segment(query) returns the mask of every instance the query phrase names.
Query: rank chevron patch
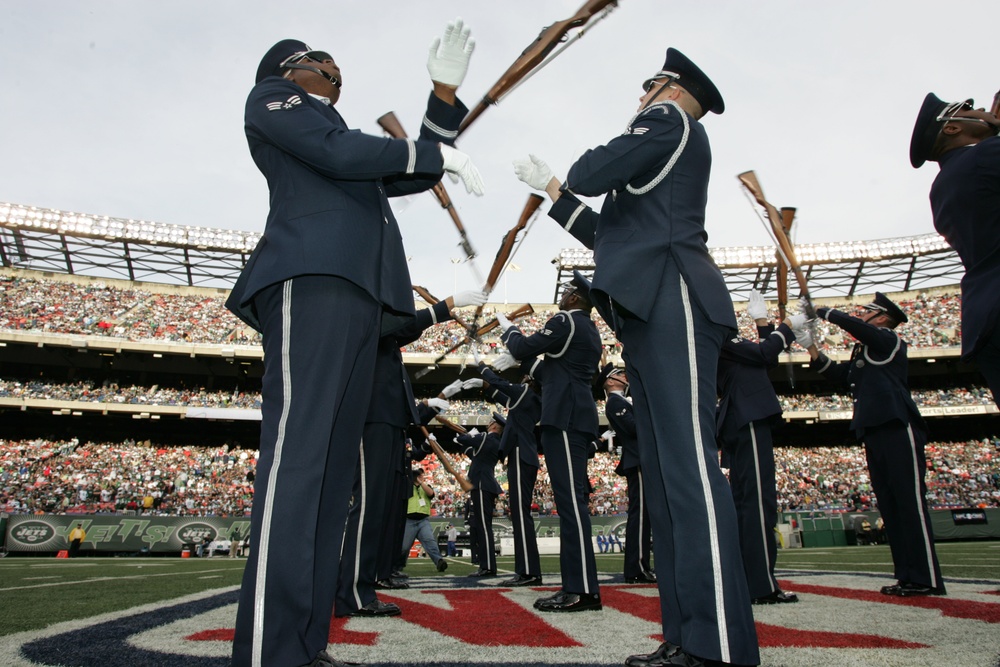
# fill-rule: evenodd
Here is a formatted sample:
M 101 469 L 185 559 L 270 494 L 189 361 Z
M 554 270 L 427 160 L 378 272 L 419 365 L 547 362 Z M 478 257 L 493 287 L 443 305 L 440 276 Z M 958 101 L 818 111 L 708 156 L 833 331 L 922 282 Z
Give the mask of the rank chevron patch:
M 329 652 L 338 659 L 373 665 L 424 666 L 494 665 L 516 667 L 539 665 L 620 665 L 627 654 L 653 651 L 660 643 L 660 609 L 655 585 L 623 585 L 621 577 L 604 576 L 600 587 L 604 611 L 554 615 L 536 612 L 531 605 L 537 597 L 558 587 L 557 579 L 546 579 L 551 585 L 526 590 L 479 583 L 468 577 L 413 579 L 409 590 L 379 592 L 383 601 L 397 603 L 404 611 L 399 617 L 331 619 Z M 947 580 L 948 597 L 892 598 L 877 591 L 888 579 L 883 575 L 779 571 L 781 589 L 799 594 L 800 603 L 753 607 L 764 666 L 809 667 L 819 664 L 857 665 L 997 667 L 1000 654 L 1000 581 Z M 0 638 L 0 664 L 11 667 L 122 667 L 140 665 L 171 667 L 224 667 L 228 665 L 238 591 L 231 587 L 85 620 L 58 624 L 49 628 Z
M 290 109 L 302 103 L 301 98 L 296 94 L 294 94 L 285 101 L 275 101 L 265 104 L 268 111 L 274 111 Z

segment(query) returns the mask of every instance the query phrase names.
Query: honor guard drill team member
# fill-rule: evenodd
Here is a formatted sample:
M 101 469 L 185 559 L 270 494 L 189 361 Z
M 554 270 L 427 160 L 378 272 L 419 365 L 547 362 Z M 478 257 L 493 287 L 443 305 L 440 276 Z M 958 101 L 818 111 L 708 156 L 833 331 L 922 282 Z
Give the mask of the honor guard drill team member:
M 777 522 L 777 496 L 771 424 L 781 417 L 782 410 L 767 370 L 777 365 L 779 357 L 795 340 L 792 327 L 805 327 L 805 314 L 792 315 L 776 328 L 768 323 L 766 304 L 758 291 L 751 290 L 747 308 L 748 315 L 756 321 L 760 342 L 737 337 L 726 341 L 721 352 L 717 377 L 720 400 L 717 416 L 718 439 L 722 450 L 722 457 L 730 471 L 729 477 L 739 522 L 740 547 L 750 595 L 754 604 L 792 603 L 799 601 L 796 595 L 782 592 L 774 575 L 777 551 L 774 533 Z
M 418 339 L 424 330 L 436 324 L 452 319 L 451 309 L 484 303 L 487 297 L 481 290 L 456 294 L 417 312 L 415 318 L 400 318 L 401 328 L 381 336 L 376 355 L 375 380 L 366 418 L 342 553 L 334 616 L 342 617 L 354 615 L 373 616 L 397 615 L 401 612 L 397 605 L 378 601 L 375 590 L 380 554 L 394 549 L 403 539 L 393 539 L 397 506 L 391 503 L 395 468 L 403 460 L 406 428 L 413 424 L 428 424 L 436 412 L 427 408 L 419 415 L 408 375 L 403 364 L 400 348 Z M 444 400 L 460 391 L 462 384 L 460 380 L 457 388 L 445 389 Z M 390 578 L 392 560 L 386 557 L 384 578 Z M 440 570 L 447 568 L 447 562 L 441 559 L 436 562 Z
M 514 576 L 501 582 L 503 586 L 519 587 L 542 585 L 542 573 L 534 520 L 531 511 L 535 485 L 540 467 L 535 427 L 541 416 L 541 398 L 532 386 L 533 380 L 526 375 L 522 383 L 509 383 L 481 361 L 478 351 L 474 349 L 473 353 L 483 379 L 467 380 L 465 388 L 486 384 L 484 392 L 490 400 L 503 404 L 508 411 L 500 446 L 500 460 L 506 460 L 507 470 L 510 517 L 512 523 L 515 559 Z
M 904 312 L 886 296 L 877 292 L 873 302 L 863 307 L 866 314 L 859 318 L 828 308 L 816 308 L 817 315 L 849 333 L 857 340 L 849 361 L 834 363 L 806 337 L 799 336 L 800 344 L 807 343 L 812 360 L 811 367 L 826 377 L 849 388 L 853 396 L 854 410 L 851 428 L 864 444 L 872 487 L 885 523 L 897 584 L 883 587 L 881 593 L 894 596 L 945 595 L 945 588 L 936 554 L 926 494 L 925 425 L 907 387 L 907 345 L 894 329 L 909 320 Z
M 371 387 L 383 313 L 413 316 L 414 310 L 406 259 L 399 230 L 386 197 L 430 189 L 446 170 L 460 175 L 471 193 L 482 194 L 482 182 L 468 158 L 449 146 L 467 109 L 454 97 L 473 50 L 466 29 L 453 23 L 431 51 L 427 64 L 434 84 L 418 140 L 382 138 L 351 130 L 336 109 L 344 76 L 331 55 L 296 40 L 280 40 L 262 58 L 245 108 L 245 130 L 251 155 L 269 184 L 270 209 L 264 233 L 232 291 L 226 306 L 263 335 L 264 363 L 261 439 L 251 523 L 251 552 L 243 578 L 233 646 L 233 666 L 290 667 L 337 664 L 326 652 L 347 512 Z
M 546 322 L 542 330 L 527 337 L 501 313 L 496 314 L 502 330 L 501 339 L 513 357 L 522 362 L 544 354 L 544 360 L 536 360 L 543 367 L 539 379 L 541 392 L 541 441 L 559 518 L 561 590 L 551 596 L 538 599 L 533 606 L 541 611 L 570 612 L 601 608 L 589 510 L 587 465 L 589 444 L 598 436 L 598 417 L 590 383 L 601 359 L 601 338 L 591 317 L 592 304 L 589 299 L 589 283 L 579 272 L 575 272 L 572 284 L 566 288 L 559 302 L 560 311 Z
M 470 576 L 477 577 L 491 577 L 497 574 L 495 537 L 492 529 L 496 500 L 504 492 L 495 477 L 495 468 L 498 462 L 502 435 L 507 420 L 495 411 L 485 433 L 474 431 L 456 436 L 456 443 L 460 450 L 471 458 L 471 462 L 467 475 L 468 481 L 474 486 L 470 492 L 470 500 L 474 508 L 470 529 L 474 537 L 474 547 L 478 556 L 479 570 Z
M 716 371 L 721 344 L 737 329 L 733 306 L 724 278 L 708 252 L 704 218 L 712 157 L 705 129 L 699 121 L 707 112 L 722 113 L 725 105 L 715 84 L 683 54 L 670 48 L 662 69 L 644 83 L 639 110 L 621 135 L 579 157 L 561 186 L 545 163 L 535 157 L 514 163 L 518 177 L 533 187 L 546 190 L 555 203 L 549 214 L 594 253 L 593 302 L 624 346 L 653 535 L 665 643 L 655 653 L 628 657 L 626 665 L 700 665 L 704 659 L 747 665 L 759 664 L 759 652 L 749 595 L 739 553 L 737 520 L 731 492 L 718 464 L 715 433 Z M 583 205 L 576 196 L 595 196 L 607 194 L 600 215 Z
M 917 169 L 927 160 L 939 162 L 940 171 L 929 191 L 934 227 L 957 252 L 966 270 L 961 282 L 962 359 L 975 364 L 987 381 L 996 404 L 1000 407 L 1000 306 L 1000 136 L 1000 119 L 982 109 L 974 109 L 972 100 L 948 104 L 928 92 L 917 118 L 910 143 L 910 162 Z
M 631 584 L 655 583 L 656 579 L 650 566 L 651 550 L 651 525 L 643 488 L 643 473 L 640 466 L 638 443 L 631 401 L 626 396 L 629 386 L 625 369 L 615 368 L 608 363 L 601 372 L 600 382 L 606 394 L 605 414 L 615 435 L 614 441 L 621 447 L 621 455 L 615 473 L 626 478 L 628 503 L 626 526 L 626 538 L 624 550 L 624 582 Z

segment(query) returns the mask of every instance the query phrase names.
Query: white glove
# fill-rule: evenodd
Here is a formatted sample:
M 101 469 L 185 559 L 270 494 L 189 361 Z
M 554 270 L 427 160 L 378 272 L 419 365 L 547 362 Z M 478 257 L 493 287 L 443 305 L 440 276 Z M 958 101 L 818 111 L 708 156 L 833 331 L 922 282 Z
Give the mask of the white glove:
M 475 40 L 470 37 L 471 29 L 464 25 L 462 18 L 457 18 L 446 25 L 443 37 L 436 37 L 431 44 L 427 64 L 427 68 L 432 81 L 449 86 L 460 86 L 467 72 L 470 60 L 475 47 Z
M 481 197 L 485 191 L 482 179 L 478 170 L 472 162 L 468 155 L 444 144 L 439 144 L 443 162 L 443 170 L 460 178 L 463 182 L 467 192 Z
M 463 382 L 463 390 L 482 388 L 484 383 L 483 379 L 473 378 L 474 379 L 469 379 Z
M 478 345 L 472 344 L 471 349 L 472 355 L 475 362 L 478 366 L 482 362 L 481 355 L 478 349 Z
M 607 441 L 615 437 L 615 433 L 613 429 L 608 429 L 601 434 L 600 438 Z
M 512 326 L 511 322 L 503 313 L 497 312 L 496 317 L 502 333 Z
M 748 315 L 754 320 L 761 319 L 766 319 L 768 315 L 767 307 L 765 301 L 759 291 L 751 289 L 746 309 Z
M 429 433 L 427 438 L 428 442 L 429 443 L 434 442 L 432 443 L 437 443 L 437 439 L 435 435 L 433 433 Z
M 445 398 L 450 398 L 459 393 L 463 388 L 463 381 L 459 379 L 454 381 L 445 387 L 442 391 Z
M 451 404 L 446 400 L 434 397 L 434 398 L 427 399 L 427 405 L 430 407 L 435 409 L 438 413 L 443 412 L 448 410 Z
M 471 436 L 475 436 L 479 435 L 480 432 L 474 427 L 467 431 L 466 435 Z
M 798 329 L 793 329 L 795 335 L 796 343 L 803 348 L 807 349 L 814 344 L 813 343 L 811 333 L 805 328 Z
M 500 372 L 507 370 L 516 366 L 519 362 L 509 353 L 504 353 L 495 360 L 493 364 L 494 369 Z
M 545 191 L 549 183 L 554 176 L 550 167 L 542 160 L 538 158 L 533 154 L 529 154 L 528 159 L 519 159 L 513 161 L 514 169 L 516 177 L 520 180 L 536 190 Z
M 810 318 L 803 312 L 786 317 L 790 323 L 791 328 L 796 331 L 805 327 Z
M 471 290 L 455 294 L 452 298 L 454 308 L 461 308 L 467 306 L 478 306 L 486 303 L 488 296 L 484 290 Z

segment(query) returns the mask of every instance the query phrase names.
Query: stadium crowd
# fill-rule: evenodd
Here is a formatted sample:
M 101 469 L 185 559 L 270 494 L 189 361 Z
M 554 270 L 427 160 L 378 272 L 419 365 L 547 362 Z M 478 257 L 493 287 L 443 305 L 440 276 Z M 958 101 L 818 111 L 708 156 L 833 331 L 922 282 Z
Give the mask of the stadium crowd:
M 0 277 L 0 329 L 59 334 L 79 334 L 121 338 L 133 341 L 147 340 L 190 343 L 260 345 L 259 335 L 246 327 L 224 308 L 225 295 L 208 289 L 198 293 L 158 292 L 120 287 L 115 283 L 81 278 L 79 283 L 9 275 Z M 920 293 L 912 299 L 897 299 L 898 304 L 910 314 L 910 321 L 897 329 L 912 348 L 960 346 L 960 298 L 957 292 L 937 293 Z M 457 323 L 433 328 L 417 341 L 403 349 L 408 353 L 440 354 L 461 340 L 465 332 Z M 852 341 L 826 322 L 818 322 L 822 349 L 833 351 L 850 349 Z M 550 306 L 518 320 L 518 324 L 528 333 L 538 330 L 555 313 L 555 306 Z M 742 336 L 755 339 L 756 331 L 753 322 L 741 307 L 737 312 Z M 613 334 L 598 317 L 597 325 L 603 339 L 610 348 L 616 346 Z M 495 348 L 499 343 L 499 332 L 495 330 L 484 337 L 484 345 Z M 482 321 L 486 322 L 499 306 L 489 303 Z M 850 310 L 850 304 L 829 302 L 824 305 Z
M 249 512 L 257 451 L 234 446 L 212 448 L 156 445 L 149 442 L 89 442 L 34 440 L 0 440 L 0 510 L 9 513 L 93 513 L 132 512 L 140 514 L 241 516 Z M 779 511 L 846 511 L 878 509 L 871 488 L 862 447 L 780 447 L 775 449 Z M 928 500 L 932 507 L 1000 507 L 1000 438 L 977 441 L 929 443 L 926 449 Z M 598 451 L 587 467 L 591 485 L 590 508 L 593 515 L 621 514 L 627 509 L 625 479 L 614 474 L 616 455 Z M 439 515 L 463 517 L 465 498 L 452 478 L 432 455 L 422 462 L 437 492 L 433 506 Z M 553 515 L 554 499 L 544 464 L 536 484 L 534 506 L 539 515 Z M 469 459 L 459 454 L 451 455 L 460 470 L 468 470 Z M 498 505 L 498 516 L 507 515 L 506 494 Z M 506 489 L 507 479 L 502 472 L 497 478 Z

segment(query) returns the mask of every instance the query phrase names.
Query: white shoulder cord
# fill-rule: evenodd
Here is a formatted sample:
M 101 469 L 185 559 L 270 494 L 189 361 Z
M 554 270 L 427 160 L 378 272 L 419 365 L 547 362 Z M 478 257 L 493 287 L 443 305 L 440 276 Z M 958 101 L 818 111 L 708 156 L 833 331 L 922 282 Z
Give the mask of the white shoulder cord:
M 681 155 L 686 145 L 690 130 L 689 121 L 686 114 L 674 100 L 653 105 L 637 113 L 627 124 L 630 129 L 634 121 L 641 115 L 658 108 L 664 113 L 669 113 L 669 110 L 663 107 L 669 106 L 674 107 L 680 115 L 683 125 L 683 135 L 677 148 L 669 160 L 658 175 L 646 185 L 638 188 L 629 185 L 625 186 L 627 192 L 634 195 L 642 195 L 647 193 L 661 182 L 669 173 Z

